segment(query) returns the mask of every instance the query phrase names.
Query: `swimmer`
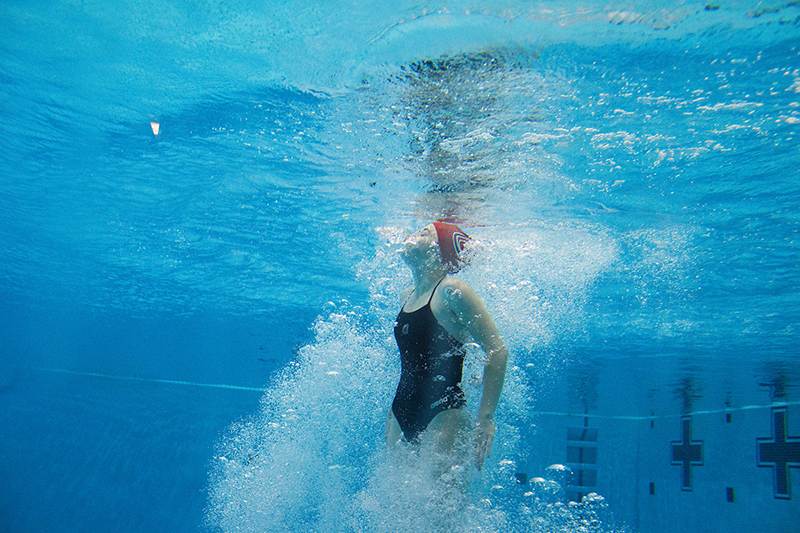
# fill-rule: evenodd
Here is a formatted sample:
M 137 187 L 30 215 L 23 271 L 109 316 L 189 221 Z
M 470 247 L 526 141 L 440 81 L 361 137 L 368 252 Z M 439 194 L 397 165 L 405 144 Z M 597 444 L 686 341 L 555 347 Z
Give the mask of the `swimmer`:
M 469 237 L 456 225 L 439 222 L 429 225 L 407 239 L 400 255 L 412 270 L 413 286 L 404 291 L 401 298 L 404 302 L 393 329 L 401 356 L 401 377 L 386 423 L 386 442 L 393 447 L 402 439 L 416 443 L 431 441 L 441 451 L 451 451 L 461 435 L 468 434 L 470 423 L 464 406 L 466 402 L 461 387 L 463 362 L 466 353 L 464 343 L 476 341 L 486 353 L 482 397 L 475 426 L 475 463 L 479 470 L 490 453 L 496 429 L 493 417 L 499 402 L 507 365 L 507 350 L 483 301 L 469 285 L 453 276 L 463 265 L 461 253 Z

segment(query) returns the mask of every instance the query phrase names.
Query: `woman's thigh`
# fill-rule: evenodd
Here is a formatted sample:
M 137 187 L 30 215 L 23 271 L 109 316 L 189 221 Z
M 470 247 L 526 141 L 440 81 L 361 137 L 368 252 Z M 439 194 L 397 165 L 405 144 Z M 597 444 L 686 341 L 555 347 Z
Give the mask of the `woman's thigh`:
M 464 442 L 467 437 L 468 439 L 470 424 L 469 415 L 465 409 L 461 408 L 457 409 L 450 409 L 443 411 L 436 415 L 429 425 L 422 438 L 424 443 L 429 442 L 433 443 L 439 451 L 452 451 L 456 445 Z
M 396 446 L 403 436 L 402 430 L 396 418 L 393 413 L 391 407 L 388 411 L 387 416 L 385 430 L 385 439 L 388 446 L 392 447 Z

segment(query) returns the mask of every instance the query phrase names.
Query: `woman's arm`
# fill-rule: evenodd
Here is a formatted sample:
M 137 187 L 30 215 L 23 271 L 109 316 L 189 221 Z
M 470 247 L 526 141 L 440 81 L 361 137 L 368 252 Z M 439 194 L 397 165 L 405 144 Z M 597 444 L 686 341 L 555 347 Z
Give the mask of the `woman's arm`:
M 469 285 L 454 278 L 450 278 L 447 293 L 448 306 L 467 331 L 486 353 L 483 382 L 483 392 L 477 418 L 476 466 L 480 469 L 485 458 L 489 456 L 495 432 L 494 413 L 498 405 L 503 386 L 507 366 L 508 354 L 494 322 L 480 297 Z

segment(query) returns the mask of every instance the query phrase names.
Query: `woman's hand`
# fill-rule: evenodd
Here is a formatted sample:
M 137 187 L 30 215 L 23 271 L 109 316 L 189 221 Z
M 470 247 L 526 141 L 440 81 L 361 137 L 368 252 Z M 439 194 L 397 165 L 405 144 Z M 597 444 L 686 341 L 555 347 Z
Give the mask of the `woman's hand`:
M 492 444 L 496 430 L 496 426 L 492 418 L 476 422 L 476 454 L 475 458 L 477 469 L 481 470 L 485 458 L 490 456 Z

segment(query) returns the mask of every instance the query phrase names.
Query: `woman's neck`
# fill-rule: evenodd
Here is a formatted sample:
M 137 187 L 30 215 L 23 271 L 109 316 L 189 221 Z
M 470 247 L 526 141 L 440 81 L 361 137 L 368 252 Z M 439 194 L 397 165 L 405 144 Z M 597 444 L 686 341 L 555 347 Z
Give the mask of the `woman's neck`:
M 414 285 L 414 290 L 417 295 L 421 295 L 431 290 L 445 277 L 446 273 L 443 269 L 438 269 L 422 268 L 416 269 L 412 268 L 412 274 Z

